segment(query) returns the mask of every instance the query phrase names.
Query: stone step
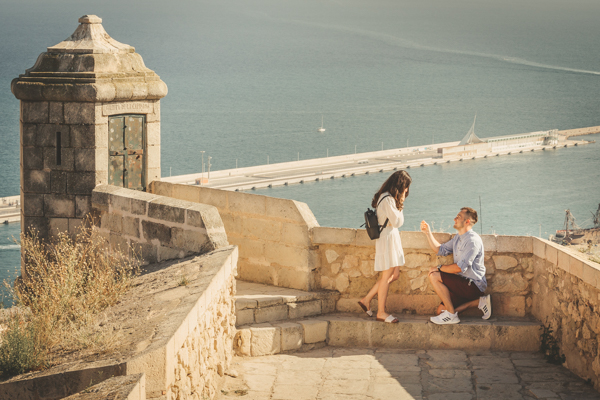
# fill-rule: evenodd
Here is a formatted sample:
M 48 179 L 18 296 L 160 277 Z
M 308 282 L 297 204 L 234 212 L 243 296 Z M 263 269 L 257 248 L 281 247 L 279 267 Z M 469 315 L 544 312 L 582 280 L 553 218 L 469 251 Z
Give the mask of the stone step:
M 437 325 L 430 322 L 428 316 L 398 315 L 399 323 L 391 324 L 376 321 L 375 318 L 338 313 L 318 316 L 310 319 L 239 326 L 233 346 L 239 356 L 258 356 L 306 350 L 321 346 L 411 349 L 448 349 L 504 351 L 538 351 L 540 347 L 541 322 L 524 318 L 492 318 L 486 321 L 478 317 L 463 317 L 458 325 Z
M 235 301 L 236 313 L 236 326 L 256 324 L 302 318 L 335 312 L 337 302 L 340 294 L 336 291 L 329 291 L 307 292 L 299 290 L 254 283 L 237 280 Z

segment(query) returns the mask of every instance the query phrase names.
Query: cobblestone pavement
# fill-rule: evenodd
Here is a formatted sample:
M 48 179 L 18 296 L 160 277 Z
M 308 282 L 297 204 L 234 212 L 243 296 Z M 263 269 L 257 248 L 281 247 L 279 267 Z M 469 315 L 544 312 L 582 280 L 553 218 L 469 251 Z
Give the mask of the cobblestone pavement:
M 306 400 L 310 399 L 331 400 L 389 399 L 398 400 L 412 399 L 435 400 L 500 400 L 531 399 L 583 400 L 600 399 L 600 394 L 591 386 L 565 368 L 547 363 L 540 353 L 442 350 L 389 350 L 360 348 L 356 349 L 327 347 L 302 353 L 284 354 L 251 358 L 235 358 L 229 373 L 238 377 L 227 376 L 218 400 L 242 399 L 247 400 Z

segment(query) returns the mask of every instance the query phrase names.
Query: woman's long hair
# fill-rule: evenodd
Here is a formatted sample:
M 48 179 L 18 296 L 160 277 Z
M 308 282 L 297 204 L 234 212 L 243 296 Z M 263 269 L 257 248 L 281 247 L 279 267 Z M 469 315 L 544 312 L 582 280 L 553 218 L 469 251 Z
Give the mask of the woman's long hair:
M 376 208 L 378 204 L 378 201 L 382 193 L 389 192 L 395 200 L 398 210 L 403 210 L 403 203 L 402 194 L 405 189 L 409 189 L 412 179 L 408 173 L 404 169 L 393 173 L 383 184 L 373 198 L 371 207 Z M 409 196 L 409 190 L 407 190 L 405 198 Z

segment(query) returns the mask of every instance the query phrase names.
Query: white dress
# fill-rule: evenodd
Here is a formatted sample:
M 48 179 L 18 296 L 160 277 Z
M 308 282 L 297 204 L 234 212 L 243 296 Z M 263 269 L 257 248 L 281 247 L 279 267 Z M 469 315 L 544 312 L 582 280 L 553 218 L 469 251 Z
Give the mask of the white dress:
M 394 198 L 387 192 L 383 192 L 379 198 L 380 202 L 377 208 L 377 215 L 380 226 L 383 226 L 387 218 L 389 220 L 386 227 L 381 231 L 380 238 L 375 241 L 376 252 L 374 269 L 377 271 L 384 271 L 390 268 L 405 265 L 405 260 L 400 235 L 398 228 L 402 226 L 404 222 L 403 212 L 398 210 Z M 386 194 L 388 197 L 381 200 Z

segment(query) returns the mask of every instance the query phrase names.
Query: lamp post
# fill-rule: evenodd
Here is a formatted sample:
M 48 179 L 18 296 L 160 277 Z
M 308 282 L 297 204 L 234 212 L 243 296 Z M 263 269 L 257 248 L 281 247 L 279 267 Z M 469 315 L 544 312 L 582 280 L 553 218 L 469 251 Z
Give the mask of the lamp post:
M 210 160 L 213 158 L 210 156 L 208 156 L 207 166 L 208 168 L 208 182 L 210 179 L 210 169 L 211 165 Z
M 200 151 L 202 154 L 202 163 L 201 176 L 200 185 L 204 184 L 203 183 L 204 164 L 204 155 L 205 151 Z

